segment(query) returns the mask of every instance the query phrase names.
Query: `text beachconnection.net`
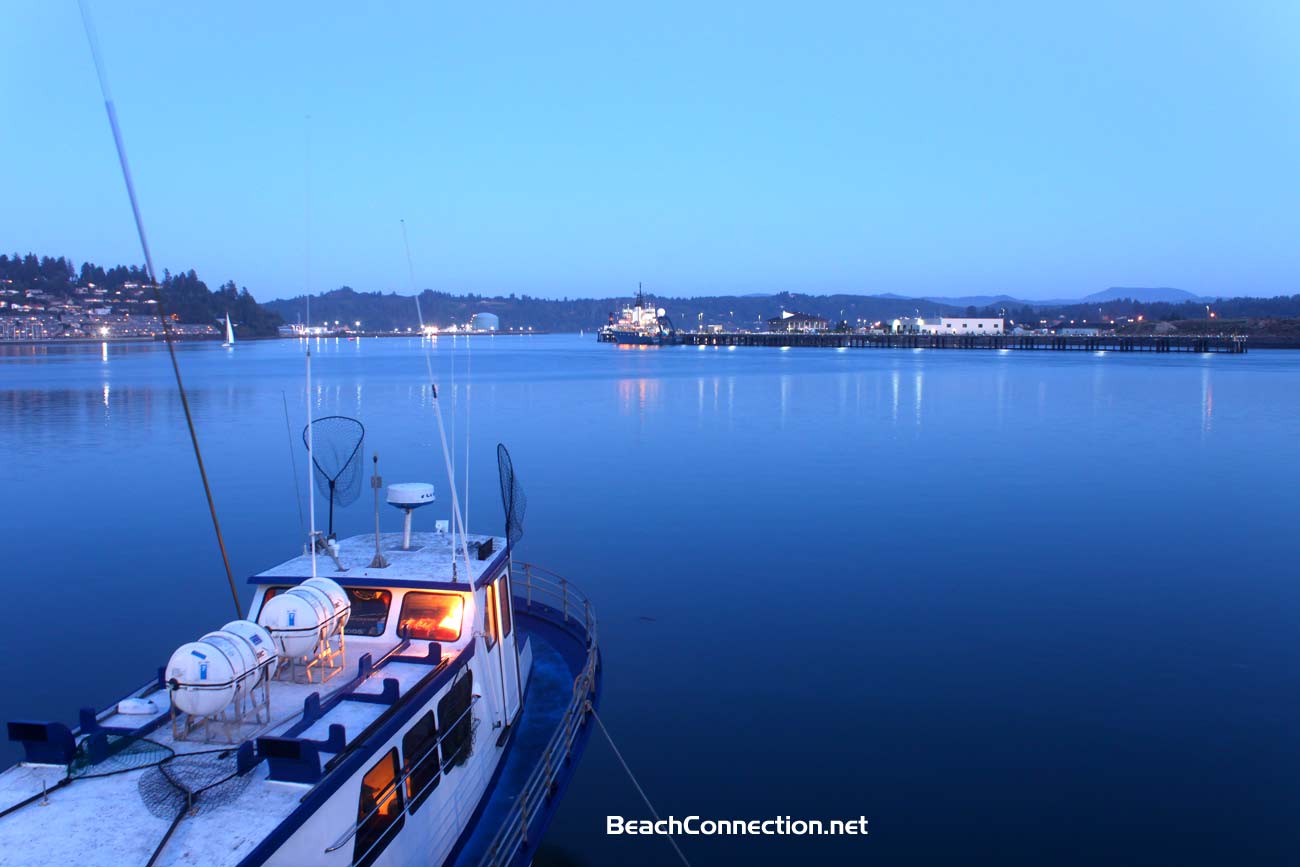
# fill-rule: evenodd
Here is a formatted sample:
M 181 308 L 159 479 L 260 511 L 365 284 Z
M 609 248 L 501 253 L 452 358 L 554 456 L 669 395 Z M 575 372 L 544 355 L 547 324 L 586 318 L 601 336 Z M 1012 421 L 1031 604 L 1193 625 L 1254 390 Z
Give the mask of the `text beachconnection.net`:
M 688 816 L 682 819 L 671 816 L 660 820 L 630 819 L 620 816 L 607 816 L 606 833 L 610 835 L 726 836 L 731 835 L 775 836 L 836 835 L 852 836 L 868 834 L 868 819 L 863 816 L 848 820 L 811 820 L 793 819 L 787 816 L 762 820 L 714 819 L 702 819 L 698 816 Z

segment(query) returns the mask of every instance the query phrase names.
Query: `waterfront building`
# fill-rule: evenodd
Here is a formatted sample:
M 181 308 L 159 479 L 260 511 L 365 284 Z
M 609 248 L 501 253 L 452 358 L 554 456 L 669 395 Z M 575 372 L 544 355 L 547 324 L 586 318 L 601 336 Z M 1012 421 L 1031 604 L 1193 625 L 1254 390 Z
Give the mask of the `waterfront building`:
M 790 311 L 782 311 L 781 315 L 767 320 L 768 330 L 772 332 L 814 332 L 825 331 L 829 329 L 829 320 L 814 315 Z
M 934 333 L 947 334 L 985 334 L 1000 335 L 1004 333 L 1005 326 L 1003 317 L 941 317 Z

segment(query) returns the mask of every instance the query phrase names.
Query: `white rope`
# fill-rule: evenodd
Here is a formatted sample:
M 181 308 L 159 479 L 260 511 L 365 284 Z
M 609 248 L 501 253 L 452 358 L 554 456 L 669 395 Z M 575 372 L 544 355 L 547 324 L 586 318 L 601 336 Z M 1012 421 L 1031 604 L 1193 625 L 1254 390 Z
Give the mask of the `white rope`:
M 408 237 L 403 219 L 401 224 L 408 265 L 408 269 L 421 333 L 421 340 L 424 345 L 424 358 L 435 410 L 435 415 L 444 457 L 444 463 L 448 476 L 452 502 L 453 551 L 455 544 L 455 528 L 459 525 L 461 529 L 461 547 L 465 564 L 466 578 L 473 589 L 473 574 L 463 527 L 458 496 L 451 461 L 451 451 L 449 447 L 434 376 L 428 346 L 423 337 L 424 323 L 418 292 L 415 291 L 415 279 Z
M 616 757 L 657 823 L 661 821 L 658 813 L 612 739 L 610 733 L 592 705 L 588 702 L 588 709 L 600 728 Z M 664 835 L 684 865 L 690 867 L 690 863 L 671 834 L 665 833 Z

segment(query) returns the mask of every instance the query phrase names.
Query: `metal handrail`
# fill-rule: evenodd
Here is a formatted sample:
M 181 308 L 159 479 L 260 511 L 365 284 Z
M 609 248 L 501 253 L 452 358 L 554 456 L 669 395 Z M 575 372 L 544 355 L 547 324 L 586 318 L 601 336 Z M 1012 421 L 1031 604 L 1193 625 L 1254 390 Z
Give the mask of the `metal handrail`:
M 583 667 L 574 680 L 572 697 L 561 722 L 546 747 L 541 761 L 526 781 L 480 863 L 489 867 L 507 866 L 528 842 L 528 828 L 532 818 L 542 809 L 553 790 L 559 771 L 569 759 L 573 746 L 591 711 L 591 699 L 594 692 L 598 665 L 598 646 L 595 621 L 589 599 L 561 576 L 533 564 L 513 563 L 512 568 L 513 596 L 525 599 L 525 608 L 535 616 L 545 616 L 533 607 L 534 594 L 561 601 L 558 609 L 567 627 L 572 619 L 582 624 L 587 640 L 587 652 Z M 569 609 L 580 606 L 580 621 L 576 612 L 572 617 Z
M 332 845 L 324 850 L 327 855 L 341 848 L 358 834 L 365 822 L 378 813 L 388 796 L 395 793 L 421 765 L 412 765 L 403 772 L 391 783 L 382 790 L 375 806 L 371 811 L 357 821 L 351 830 L 347 832 Z M 471 699 L 467 708 L 446 729 L 448 734 L 466 718 L 473 710 L 474 705 L 481 699 L 481 695 L 471 695 Z M 444 775 L 453 768 L 460 752 L 472 742 L 467 739 L 452 758 L 439 764 L 439 776 Z M 426 757 L 431 753 L 441 756 L 441 746 L 446 735 L 439 733 L 432 748 L 425 753 Z M 416 800 L 435 785 L 435 781 L 430 781 L 418 792 L 411 796 L 411 800 Z
M 543 759 L 527 780 L 481 863 L 485 865 L 507 864 L 527 841 L 527 831 L 531 818 L 549 796 L 559 770 L 568 759 L 574 742 L 591 709 L 590 698 L 594 690 L 598 659 L 596 625 L 589 599 L 561 576 L 532 564 L 517 563 L 512 565 L 512 597 L 524 599 L 524 610 L 536 616 L 546 617 L 534 604 L 534 598 L 559 612 L 565 626 L 578 622 L 586 633 L 587 653 L 583 668 L 574 679 L 573 694 L 563 719 L 544 751 Z M 398 790 L 417 769 L 414 765 L 405 770 L 380 793 L 374 808 L 324 851 L 330 853 L 339 850 L 356 836 L 365 822 L 377 813 L 388 796 Z M 470 713 L 482 696 L 473 694 L 469 707 L 446 729 L 453 729 Z M 450 761 L 440 763 L 440 775 L 445 775 L 459 755 L 459 751 Z M 380 841 L 376 840 L 355 862 L 364 859 Z M 411 799 L 416 799 L 437 782 L 431 781 Z M 444 735 L 439 732 L 434 749 L 440 751 Z

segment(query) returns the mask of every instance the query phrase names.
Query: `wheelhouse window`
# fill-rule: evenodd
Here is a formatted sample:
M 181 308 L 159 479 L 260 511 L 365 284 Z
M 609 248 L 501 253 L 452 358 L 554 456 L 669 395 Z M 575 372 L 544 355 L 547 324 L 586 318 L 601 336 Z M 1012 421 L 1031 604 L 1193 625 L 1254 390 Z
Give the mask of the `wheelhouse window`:
M 485 594 L 486 605 L 485 622 L 485 641 L 488 649 L 494 647 L 499 637 L 499 627 L 497 615 L 496 584 L 488 584 Z
M 344 587 L 351 605 L 351 612 L 344 630 L 345 634 L 371 637 L 383 635 L 385 630 L 391 604 L 392 596 L 390 591 L 365 588 Z M 262 605 L 277 595 L 291 589 L 294 585 L 277 585 L 265 587 Z
M 351 606 L 351 612 L 344 631 L 347 635 L 370 636 L 379 636 L 384 634 L 393 595 L 387 590 L 345 587 Z
M 508 574 L 497 581 L 498 590 L 497 594 L 500 611 L 501 633 L 503 638 L 510 636 L 512 625 L 512 615 Z
M 438 785 L 440 778 L 439 759 L 437 747 L 437 727 L 433 712 L 429 711 L 413 725 L 403 738 L 402 750 L 407 774 L 406 791 L 410 810 L 413 814 Z
M 398 752 L 393 748 L 363 776 L 357 814 L 358 830 L 355 836 L 353 864 L 362 867 L 372 864 L 403 827 L 403 800 L 402 789 L 398 784 Z
M 399 637 L 419 640 L 456 641 L 461 636 L 464 604 L 461 594 L 417 591 L 407 593 L 403 599 L 398 628 Z
M 277 595 L 291 589 L 292 585 L 275 585 L 265 587 L 261 605 L 263 608 L 268 601 Z M 255 621 L 260 614 L 261 608 L 251 619 Z
M 464 763 L 469 758 L 472 746 L 473 717 L 472 710 L 472 671 L 466 668 L 464 675 L 455 681 L 444 696 L 439 700 L 437 715 L 442 741 L 442 763 L 444 772 Z

